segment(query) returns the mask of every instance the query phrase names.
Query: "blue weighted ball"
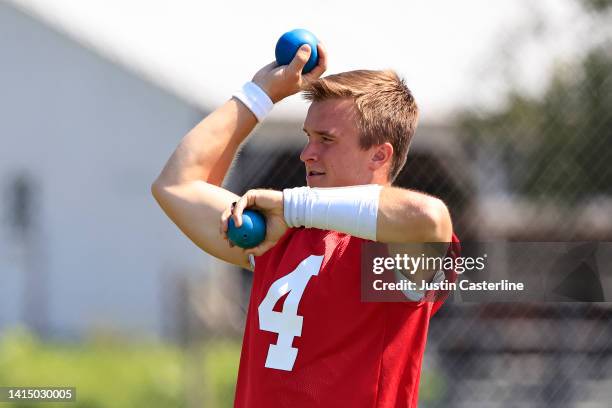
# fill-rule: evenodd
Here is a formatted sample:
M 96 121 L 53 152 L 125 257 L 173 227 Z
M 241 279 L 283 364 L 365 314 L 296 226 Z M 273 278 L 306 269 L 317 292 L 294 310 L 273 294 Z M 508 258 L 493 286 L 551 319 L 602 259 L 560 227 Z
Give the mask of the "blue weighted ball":
M 266 233 L 266 228 L 265 217 L 259 212 L 251 210 L 244 210 L 242 216 L 242 225 L 239 229 L 235 225 L 232 217 L 229 219 L 227 235 L 230 241 L 235 245 L 245 249 L 252 248 L 260 244 L 264 240 Z
M 310 31 L 303 29 L 295 29 L 282 35 L 276 45 L 275 52 L 276 60 L 279 65 L 288 65 L 293 59 L 299 47 L 307 43 L 311 49 L 311 54 L 308 61 L 301 72 L 305 74 L 309 72 L 318 64 L 318 53 L 317 48 L 318 40 Z

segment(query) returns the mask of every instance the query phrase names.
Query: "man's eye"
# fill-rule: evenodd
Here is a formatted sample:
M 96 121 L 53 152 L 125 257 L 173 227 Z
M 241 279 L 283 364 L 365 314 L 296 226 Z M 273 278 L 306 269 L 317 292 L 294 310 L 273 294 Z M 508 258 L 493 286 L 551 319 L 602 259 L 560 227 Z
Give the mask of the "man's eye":
M 322 140 L 325 142 L 330 142 L 334 140 L 332 139 L 327 137 L 323 137 Z

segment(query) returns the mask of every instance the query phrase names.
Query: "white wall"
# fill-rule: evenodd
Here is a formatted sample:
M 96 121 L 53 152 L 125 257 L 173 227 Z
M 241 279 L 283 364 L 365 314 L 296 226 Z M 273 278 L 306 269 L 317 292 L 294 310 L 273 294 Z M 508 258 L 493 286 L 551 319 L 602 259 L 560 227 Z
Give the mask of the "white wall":
M 181 137 L 202 117 L 202 112 L 108 61 L 0 1 L 0 221 L 0 317 L 0 331 L 20 320 L 23 285 L 23 263 L 19 259 L 19 247 L 7 225 L 7 189 L 16 173 L 28 172 L 40 188 L 39 217 L 40 257 L 47 280 L 49 322 L 55 333 L 79 333 L 98 325 L 107 325 L 138 332 L 158 334 L 160 314 L 160 273 L 164 271 L 178 272 L 182 268 L 199 273 L 207 269 L 209 258 L 180 234 L 157 206 L 149 192 L 150 185 Z

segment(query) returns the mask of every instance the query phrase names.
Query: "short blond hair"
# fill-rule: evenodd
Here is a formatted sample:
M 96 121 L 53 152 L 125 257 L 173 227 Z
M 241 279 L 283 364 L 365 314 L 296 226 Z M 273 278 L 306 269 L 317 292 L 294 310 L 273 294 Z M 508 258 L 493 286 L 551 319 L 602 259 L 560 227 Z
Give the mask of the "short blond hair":
M 418 108 L 412 93 L 403 80 L 392 70 L 356 70 L 332 75 L 318 79 L 307 84 L 303 91 L 304 99 L 313 102 L 336 98 L 353 98 L 359 116 L 360 146 L 364 149 L 387 142 L 393 146 L 393 154 L 389 174 L 389 181 L 394 181 L 405 164 L 411 140 L 415 132 L 418 120 Z

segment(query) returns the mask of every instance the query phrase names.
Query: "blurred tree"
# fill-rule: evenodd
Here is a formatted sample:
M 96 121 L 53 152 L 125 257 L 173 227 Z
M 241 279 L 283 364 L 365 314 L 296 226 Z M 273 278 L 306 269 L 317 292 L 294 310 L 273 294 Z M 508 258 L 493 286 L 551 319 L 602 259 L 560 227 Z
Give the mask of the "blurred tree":
M 597 12 L 600 12 L 608 10 L 612 5 L 612 0 L 581 0 L 581 2 L 585 8 L 593 10 Z
M 487 151 L 494 151 L 505 165 L 508 172 L 511 189 L 535 198 L 545 198 L 559 199 L 570 202 L 601 194 L 612 194 L 612 95 L 612 47 L 609 38 L 588 51 L 582 59 L 574 63 L 558 65 L 543 94 L 538 97 L 531 97 L 512 90 L 507 97 L 507 102 L 501 111 L 481 113 L 471 111 L 460 114 L 459 121 L 462 130 L 476 145 L 488 147 Z M 612 0 L 580 0 L 584 11 L 596 14 L 594 21 L 610 23 Z

